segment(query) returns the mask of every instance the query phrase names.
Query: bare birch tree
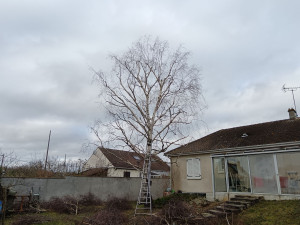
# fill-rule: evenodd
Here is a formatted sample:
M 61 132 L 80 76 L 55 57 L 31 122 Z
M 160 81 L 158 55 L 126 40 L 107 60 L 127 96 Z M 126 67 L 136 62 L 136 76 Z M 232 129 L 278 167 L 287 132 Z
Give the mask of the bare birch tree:
M 103 137 L 108 137 L 109 141 L 113 141 L 138 153 L 146 153 L 157 154 L 161 152 L 165 152 L 170 146 L 177 144 L 183 139 L 187 137 L 182 130 L 184 126 L 189 125 L 202 108 L 201 101 L 202 94 L 201 89 L 199 68 L 188 63 L 190 53 L 180 46 L 176 50 L 172 50 L 166 41 L 162 41 L 157 38 L 154 41 L 151 37 L 145 36 L 135 43 L 128 51 L 121 55 L 111 55 L 114 64 L 111 72 L 95 71 L 96 80 L 100 86 L 101 96 L 105 96 L 106 108 L 111 120 L 105 123 L 97 122 L 92 129 L 103 145 Z M 106 131 L 105 135 L 100 131 Z

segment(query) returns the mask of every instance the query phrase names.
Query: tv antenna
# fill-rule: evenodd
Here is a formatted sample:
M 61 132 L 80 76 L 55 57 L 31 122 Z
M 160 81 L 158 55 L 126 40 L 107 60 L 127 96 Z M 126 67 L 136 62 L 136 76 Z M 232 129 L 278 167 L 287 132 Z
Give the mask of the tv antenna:
M 292 93 L 293 99 L 295 110 L 297 113 L 296 105 L 295 101 L 294 92 L 295 91 L 299 88 L 300 88 L 300 87 L 285 87 L 285 83 L 282 88 L 282 89 L 284 92 L 291 91 Z

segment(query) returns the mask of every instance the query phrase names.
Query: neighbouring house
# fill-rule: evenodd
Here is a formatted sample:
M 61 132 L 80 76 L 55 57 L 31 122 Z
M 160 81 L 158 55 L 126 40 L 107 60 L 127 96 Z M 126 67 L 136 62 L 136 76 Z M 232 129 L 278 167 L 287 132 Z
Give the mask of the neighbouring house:
M 300 119 L 294 109 L 289 109 L 290 118 L 286 120 L 275 121 L 225 129 L 220 130 L 211 134 L 170 151 L 165 154 L 171 161 L 171 179 L 172 187 L 175 191 L 203 193 L 211 200 L 216 199 L 225 200 L 237 194 L 258 195 L 262 195 L 267 199 L 300 199 Z
M 83 174 L 88 174 L 89 176 L 93 176 L 94 172 L 97 173 L 105 171 L 107 177 L 141 177 L 141 171 L 143 167 L 144 159 L 144 155 L 133 152 L 117 150 L 98 147 L 93 153 L 85 165 Z M 152 177 L 156 177 L 169 176 L 170 167 L 157 156 L 153 155 L 151 158 L 151 171 Z

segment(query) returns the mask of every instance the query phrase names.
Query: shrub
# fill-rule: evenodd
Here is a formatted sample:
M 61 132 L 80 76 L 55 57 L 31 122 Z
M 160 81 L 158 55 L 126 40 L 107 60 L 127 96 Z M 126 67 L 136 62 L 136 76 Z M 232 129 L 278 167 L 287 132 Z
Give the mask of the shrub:
M 90 218 L 84 220 L 83 222 L 84 224 L 95 225 L 117 225 L 126 224 L 128 221 L 127 217 L 121 213 L 121 211 L 117 209 L 103 209 L 99 211 L 96 214 Z
M 55 197 L 50 199 L 50 201 L 42 203 L 42 207 L 46 209 L 49 209 L 55 212 L 60 213 L 73 214 L 77 214 L 78 212 L 78 200 L 75 198 L 70 196 L 66 196 L 62 198 Z
M 164 217 L 166 221 L 171 222 L 175 220 L 176 221 L 186 222 L 190 219 L 192 214 L 193 214 L 193 209 L 185 202 L 178 200 L 170 200 L 162 209 L 160 213 L 160 214 L 163 219 Z
M 24 215 L 23 216 L 19 218 L 19 219 L 12 223 L 12 225 L 29 225 L 33 224 L 42 223 L 48 221 L 49 221 L 49 219 L 41 218 L 37 218 L 36 216 L 32 216 Z
M 146 217 L 139 216 L 134 218 L 133 220 L 133 224 L 138 225 L 146 225 L 144 224 L 151 225 L 155 225 L 166 224 L 164 220 L 158 216 L 157 216 L 151 215 L 153 216 L 144 216 Z
M 196 193 L 191 194 L 189 193 L 175 193 L 165 197 L 159 198 L 153 201 L 153 203 L 154 207 L 158 208 L 162 208 L 165 205 L 171 200 L 183 201 L 187 202 L 200 196 Z
M 119 199 L 120 198 L 113 198 L 108 201 L 107 200 L 105 207 L 106 205 L 106 209 L 111 210 L 115 209 L 120 210 L 127 210 L 132 209 L 132 206 L 129 201 L 123 198 Z
M 79 211 L 80 206 L 92 206 L 101 205 L 101 200 L 91 193 L 89 193 L 85 195 L 82 195 L 78 198 L 77 198 L 70 196 L 65 196 L 61 198 L 56 197 L 52 198 L 47 202 L 43 202 L 41 205 L 42 208 L 48 209 L 58 213 L 75 214 L 77 215 Z
M 102 203 L 102 201 L 97 197 L 93 194 L 89 192 L 88 194 L 82 195 L 80 197 L 79 204 L 83 206 L 94 206 L 101 205 Z

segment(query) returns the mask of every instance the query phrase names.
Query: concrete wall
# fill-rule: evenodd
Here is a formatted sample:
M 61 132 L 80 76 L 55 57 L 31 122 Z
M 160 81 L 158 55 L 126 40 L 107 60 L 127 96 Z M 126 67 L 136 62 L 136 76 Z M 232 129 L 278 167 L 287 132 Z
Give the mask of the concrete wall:
M 10 187 L 16 191 L 17 191 L 17 195 L 28 195 L 32 189 L 34 194 L 36 193 L 40 194 L 40 201 L 46 201 L 53 197 L 62 197 L 67 195 L 74 196 L 74 197 L 86 194 L 90 192 L 94 194 L 104 201 L 114 197 L 121 198 L 126 198 L 132 201 L 136 201 L 139 193 L 141 178 L 121 178 L 99 177 L 67 177 L 65 178 L 46 178 L 41 179 L 37 178 L 2 178 L 1 182 L 3 186 Z M 169 179 L 152 179 L 152 183 L 151 190 L 153 199 L 155 199 L 163 196 L 163 192 L 169 185 Z
M 187 192 L 208 193 L 212 193 L 213 188 L 212 187 L 212 180 L 211 161 L 210 154 L 204 155 L 197 155 L 189 156 L 171 157 L 171 172 L 172 188 L 176 191 L 180 190 L 183 192 Z M 192 158 L 200 158 L 201 175 L 201 179 L 187 179 L 187 160 Z

